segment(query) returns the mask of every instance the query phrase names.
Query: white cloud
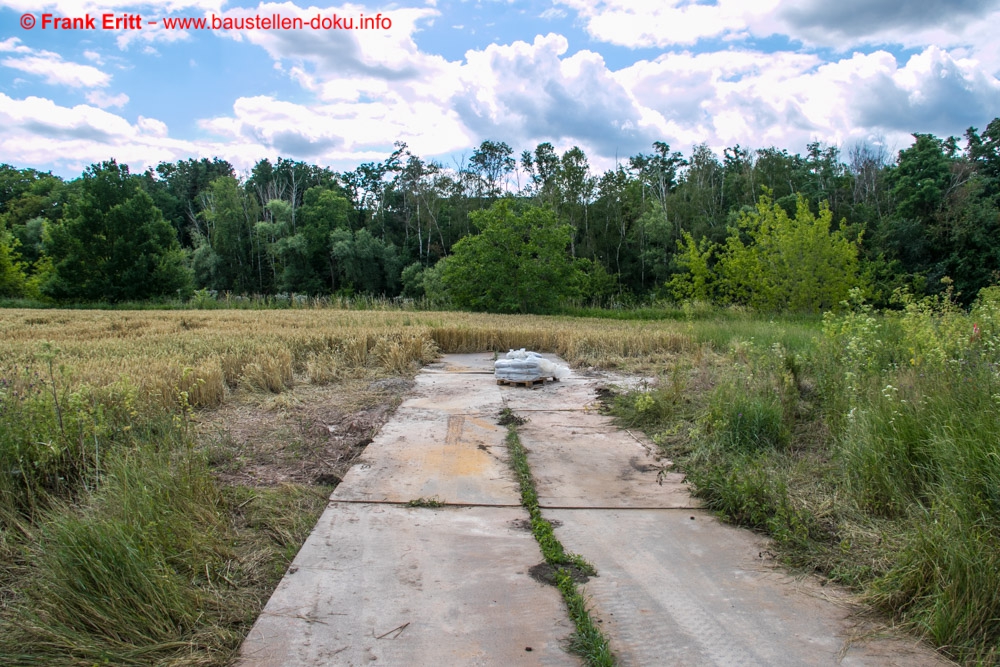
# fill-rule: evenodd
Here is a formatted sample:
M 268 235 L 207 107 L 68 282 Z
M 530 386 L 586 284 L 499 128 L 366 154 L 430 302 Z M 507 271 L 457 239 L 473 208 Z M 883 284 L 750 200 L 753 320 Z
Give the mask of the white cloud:
M 907 145 L 910 132 L 959 133 L 970 124 L 986 124 L 1000 106 L 1000 81 L 980 71 L 973 61 L 957 59 L 940 49 L 931 46 L 900 67 L 887 51 L 855 55 L 825 64 L 818 57 L 799 53 L 724 52 L 699 54 L 666 54 L 654 61 L 642 61 L 615 74 L 644 110 L 643 119 L 673 143 L 676 136 L 684 148 L 697 141 L 706 141 L 717 150 L 738 143 L 744 146 L 763 147 L 774 145 L 796 152 L 811 140 L 840 145 L 873 134 L 882 134 L 898 145 Z
M 456 112 L 448 108 L 448 99 L 461 90 L 458 64 L 419 51 L 412 37 L 422 22 L 439 14 L 434 9 L 395 9 L 388 13 L 392 21 L 392 30 L 338 31 L 253 31 L 223 35 L 263 47 L 275 62 L 275 68 L 286 73 L 297 84 L 316 97 L 313 104 L 290 103 L 271 96 L 243 97 L 234 102 L 232 116 L 202 120 L 201 129 L 232 140 L 257 142 L 287 154 L 293 152 L 314 159 L 342 160 L 353 154 L 380 153 L 396 139 L 406 140 L 412 150 L 436 153 L 464 148 L 472 138 Z M 373 15 L 376 11 L 357 5 L 345 5 L 335 8 L 298 8 L 288 3 L 267 3 L 251 9 L 230 9 L 225 16 L 269 15 L 274 13 L 292 17 Z
M 110 95 L 102 91 L 98 90 L 87 93 L 86 98 L 90 103 L 103 109 L 114 107 L 120 108 L 127 104 L 130 98 L 126 93 L 120 93 L 116 95 Z
M 568 42 L 562 35 L 537 36 L 533 43 L 517 42 L 507 46 L 491 45 L 480 51 L 471 51 L 466 54 L 466 64 L 460 68 L 461 89 L 448 104 L 458 110 L 464 122 L 478 137 L 499 139 L 530 147 L 541 142 L 579 144 L 607 154 L 646 145 L 648 139 L 638 128 L 642 120 L 627 91 L 614 77 L 601 56 L 593 51 L 583 51 L 567 56 Z
M 825 0 L 804 0 L 796 3 L 786 3 L 775 12 L 785 24 L 787 33 L 814 42 L 834 45 L 847 41 L 851 47 L 862 40 L 873 44 L 885 39 L 896 43 L 928 45 L 929 42 L 913 42 L 914 36 L 922 33 L 933 32 L 939 35 L 960 35 L 970 23 L 983 20 L 1000 5 L 997 0 L 951 0 L 945 3 L 934 0 L 913 0 L 903 3 L 896 0 L 840 0 L 836 3 Z
M 778 0 L 756 0 L 749 2 L 742 0 L 720 0 L 711 5 L 694 3 L 684 0 L 669 0 L 653 3 L 638 3 L 631 0 L 556 0 L 561 4 L 575 10 L 584 21 L 589 35 L 601 41 L 631 47 L 645 47 L 693 44 L 701 39 L 743 34 L 750 24 L 771 13 L 779 6 Z
M 42 77 L 47 84 L 68 86 L 75 88 L 90 88 L 107 86 L 111 79 L 110 75 L 92 66 L 64 61 L 60 55 L 49 51 L 33 51 L 29 56 L 21 49 L 15 47 L 14 52 L 22 55 L 18 57 L 9 57 L 0 61 L 0 65 L 38 76 Z
M 381 13 L 391 19 L 391 29 L 359 30 L 276 30 L 226 31 L 218 34 L 237 41 L 246 41 L 261 47 L 276 61 L 290 60 L 309 63 L 327 77 L 366 76 L 397 80 L 411 79 L 420 67 L 433 63 L 444 64 L 443 58 L 420 52 L 412 36 L 419 28 L 419 24 L 439 15 L 438 10 L 426 8 L 399 8 Z M 252 8 L 232 8 L 223 13 L 224 17 L 270 16 L 276 14 L 288 18 L 301 17 L 305 22 L 317 16 L 349 18 L 356 20 L 362 15 L 370 18 L 379 12 L 374 8 L 352 4 L 328 7 L 313 6 L 301 8 L 290 2 L 278 3 L 264 3 Z
M 146 117 L 139 115 L 136 125 L 144 134 L 156 137 L 168 137 L 168 129 L 166 124 L 158 119 Z
M 471 138 L 455 114 L 442 109 L 439 105 L 420 101 L 408 102 L 397 97 L 363 104 L 347 103 L 320 104 L 310 106 L 277 100 L 268 96 L 237 99 L 232 116 L 209 119 L 200 123 L 202 129 L 229 140 L 254 143 L 267 147 L 268 151 L 311 159 L 343 160 L 355 153 L 381 152 L 396 139 L 403 139 L 415 151 L 430 154 L 459 149 L 466 146 Z
M 211 143 L 173 139 L 168 136 L 166 125 L 157 119 L 140 117 L 134 125 L 121 116 L 87 105 L 61 106 L 48 99 L 33 97 L 19 100 L 0 93 L 0 124 L 5 130 L 0 136 L 0 152 L 14 164 L 58 166 L 65 173 L 80 173 L 87 165 L 113 157 L 139 171 L 163 161 L 174 161 L 191 157 L 208 157 L 217 156 L 230 160 L 239 168 L 250 166 L 261 156 L 267 154 L 267 148 L 260 145 L 249 145 L 245 142 Z
M 907 3 L 896 0 L 802 0 L 794 3 L 775 0 L 718 0 L 712 4 L 702 4 L 688 0 L 669 0 L 653 3 L 638 3 L 631 0 L 555 0 L 560 4 L 576 11 L 591 37 L 604 42 L 633 48 L 652 47 L 690 46 L 703 39 L 722 39 L 737 43 L 748 37 L 765 38 L 777 35 L 806 46 L 828 48 L 842 52 L 893 45 L 920 50 L 932 46 L 953 50 L 963 49 L 994 74 L 1000 72 L 1000 46 L 996 37 L 996 27 L 1000 22 L 1000 0 L 956 0 L 946 3 L 935 0 L 913 0 Z
M 20 43 L 20 38 L 12 37 L 0 42 L 0 52 L 9 52 L 26 54 L 32 52 L 32 49 Z

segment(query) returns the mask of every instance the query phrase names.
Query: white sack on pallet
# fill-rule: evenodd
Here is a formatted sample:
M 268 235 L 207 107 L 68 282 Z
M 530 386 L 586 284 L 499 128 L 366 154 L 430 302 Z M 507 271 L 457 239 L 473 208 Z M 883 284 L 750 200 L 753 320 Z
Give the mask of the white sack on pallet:
M 526 351 L 524 347 L 519 350 L 515 350 L 511 349 L 506 355 L 506 359 L 515 359 L 538 358 L 542 358 L 539 353 L 532 351 Z
M 495 374 L 497 378 L 512 381 L 531 381 L 546 377 L 561 379 L 569 376 L 569 368 L 546 359 L 536 352 L 522 350 L 510 350 L 507 354 L 505 359 L 500 359 L 495 362 Z
M 531 381 L 539 379 L 543 376 L 542 370 L 537 359 L 503 359 L 495 361 L 495 375 L 498 379 L 502 379 L 512 381 Z

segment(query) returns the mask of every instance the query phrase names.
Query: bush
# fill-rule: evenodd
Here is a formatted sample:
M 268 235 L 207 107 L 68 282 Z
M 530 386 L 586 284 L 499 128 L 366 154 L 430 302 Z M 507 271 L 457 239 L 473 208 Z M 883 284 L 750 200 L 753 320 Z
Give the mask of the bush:
M 579 287 L 587 278 L 570 260 L 568 251 L 571 231 L 568 225 L 561 225 L 551 210 L 531 206 L 519 215 L 508 201 L 500 200 L 487 210 L 471 213 L 470 218 L 482 231 L 478 234 L 465 237 L 455 244 L 442 272 L 443 282 L 456 306 L 476 310 L 508 313 L 551 312 L 563 298 L 579 296 Z
M 725 244 L 719 247 L 703 238 L 698 242 L 687 232 L 679 242 L 678 262 L 683 270 L 672 278 L 667 286 L 676 298 L 699 300 L 714 299 L 720 302 L 745 305 L 764 312 L 819 312 L 837 307 L 847 297 L 850 290 L 860 285 L 858 247 L 839 230 L 832 231 L 832 214 L 826 201 L 820 205 L 818 217 L 812 213 L 805 198 L 800 195 L 797 199 L 795 216 L 791 218 L 769 193 L 760 197 L 756 210 L 739 214 L 738 227 L 731 229 Z

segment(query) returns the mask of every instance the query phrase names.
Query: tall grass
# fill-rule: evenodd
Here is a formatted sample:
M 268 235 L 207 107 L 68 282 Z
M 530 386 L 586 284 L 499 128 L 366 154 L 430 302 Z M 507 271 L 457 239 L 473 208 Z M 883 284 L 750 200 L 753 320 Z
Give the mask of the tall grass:
M 0 616 L 0 662 L 7 664 L 146 664 L 188 653 L 202 642 L 198 639 L 220 614 L 214 596 L 201 588 L 214 563 L 223 561 L 228 551 L 226 517 L 220 510 L 218 491 L 203 462 L 195 456 L 186 435 L 185 413 L 137 412 L 135 387 L 124 381 L 99 389 L 83 386 L 70 390 L 54 372 L 48 379 L 22 370 L 0 395 L 6 427 L 0 440 L 0 464 L 4 467 L 0 489 L 0 532 L 14 555 L 0 570 L 0 579 L 10 593 Z
M 106 387 L 66 386 L 60 374 L 48 380 L 24 369 L 0 382 L 0 402 L 5 428 L 0 431 L 0 585 L 0 665 L 73 665 L 226 664 L 325 503 L 326 494 L 279 490 L 257 494 L 272 497 L 263 503 L 221 490 L 191 438 L 188 422 L 193 411 L 181 395 L 170 411 L 139 400 L 134 385 L 122 380 Z
M 169 452 L 146 449 L 116 452 L 109 457 L 104 484 L 74 508 L 53 504 L 36 529 L 27 554 L 32 567 L 24 569 L 28 580 L 14 606 L 16 612 L 5 616 L 1 625 L 5 639 L 0 645 L 0 658 L 6 664 L 92 664 L 111 661 L 117 664 L 149 664 L 188 653 L 199 644 L 199 635 L 223 615 L 214 597 L 202 587 L 217 564 L 225 561 L 227 548 L 225 519 L 219 508 L 219 495 L 204 466 L 188 461 L 175 461 Z
M 643 424 L 686 471 L 698 494 L 728 519 L 771 533 L 782 557 L 793 564 L 819 570 L 860 589 L 870 601 L 965 664 L 1000 665 L 1000 451 L 1000 289 L 990 287 L 968 313 L 946 297 L 916 301 L 900 294 L 901 310 L 878 314 L 858 300 L 851 311 L 826 316 L 820 333 L 811 322 L 789 328 L 790 336 L 759 338 L 753 322 L 725 348 L 715 333 L 733 322 L 695 323 L 709 332 L 691 337 L 710 340 L 727 354 L 665 380 L 655 390 L 618 397 L 615 408 L 622 419 Z

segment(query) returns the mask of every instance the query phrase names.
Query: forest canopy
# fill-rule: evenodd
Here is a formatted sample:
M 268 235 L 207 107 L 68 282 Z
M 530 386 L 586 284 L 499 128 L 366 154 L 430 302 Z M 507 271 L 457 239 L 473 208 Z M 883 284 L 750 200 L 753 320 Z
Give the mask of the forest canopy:
M 893 155 L 879 143 L 858 143 L 843 149 L 811 142 L 802 155 L 780 148 L 727 147 L 720 156 L 702 143 L 685 155 L 660 141 L 603 173 L 595 173 L 580 147 L 560 153 L 548 142 L 519 154 L 503 141 L 483 141 L 465 162 L 450 167 L 415 156 L 402 142 L 385 159 L 342 172 L 290 159 L 260 160 L 244 178 L 220 158 L 179 160 L 137 173 L 113 160 L 90 166 L 79 178 L 68 180 L 32 169 L 0 164 L 0 297 L 84 303 L 188 298 L 195 289 L 235 295 L 368 295 L 428 299 L 432 304 L 483 310 L 549 313 L 567 302 L 618 305 L 661 299 L 741 304 L 763 311 L 817 311 L 834 307 L 855 287 L 876 304 L 885 304 L 898 288 L 919 296 L 952 289 L 966 304 L 1000 276 L 1000 119 L 992 119 L 982 132 L 972 126 L 961 138 L 914 134 L 914 144 Z

